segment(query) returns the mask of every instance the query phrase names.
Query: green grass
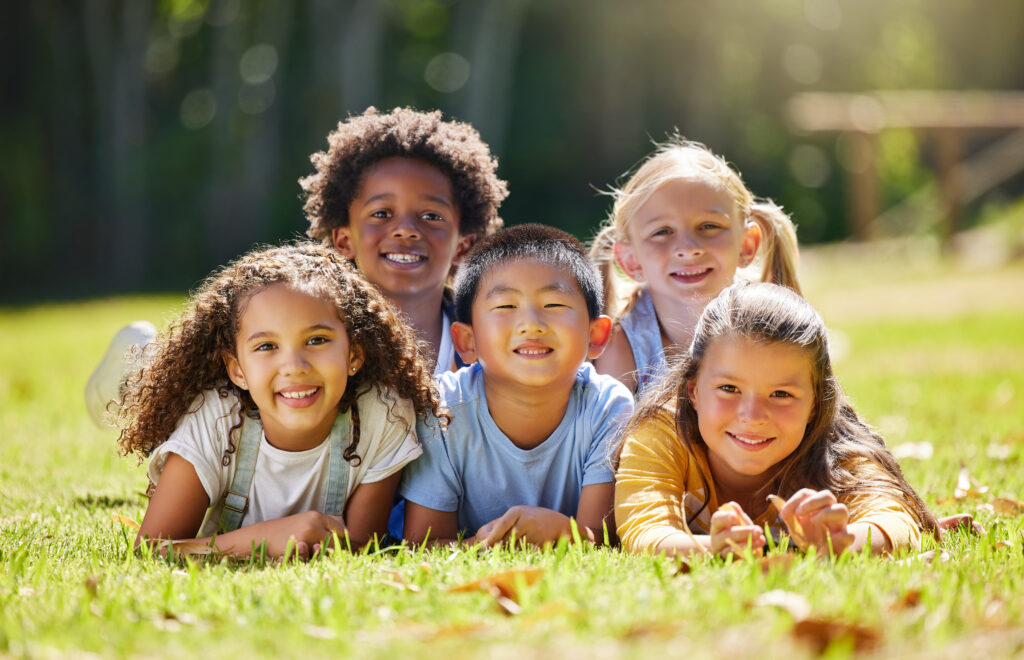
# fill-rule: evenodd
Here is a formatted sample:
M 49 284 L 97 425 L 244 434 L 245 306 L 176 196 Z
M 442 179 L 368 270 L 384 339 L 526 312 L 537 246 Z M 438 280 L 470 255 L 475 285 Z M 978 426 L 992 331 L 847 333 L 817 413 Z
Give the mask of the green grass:
M 985 499 L 951 500 L 961 461 L 995 495 L 1024 499 L 1024 478 L 1019 467 L 1024 447 L 1024 304 L 1016 287 L 978 307 L 915 318 L 900 314 L 906 289 L 888 273 L 873 271 L 867 284 L 884 296 L 874 317 L 825 313 L 841 347 L 835 368 L 861 413 L 884 431 L 891 445 L 927 441 L 935 448 L 931 460 L 903 459 L 905 474 L 939 515 L 969 510 L 988 528 L 980 539 L 954 534 L 943 543 L 949 561 L 898 561 L 850 555 L 832 563 L 799 556 L 790 566 L 763 572 L 760 562 L 695 561 L 687 573 L 668 559 L 630 556 L 614 550 L 561 546 L 551 550 L 449 551 L 343 554 L 306 564 L 176 563 L 142 557 L 131 551 L 132 532 L 110 518 L 114 513 L 141 520 L 145 469 L 116 454 L 113 434 L 93 428 L 81 404 L 81 388 L 111 334 L 134 318 L 164 319 L 181 307 L 181 298 L 142 298 L 0 310 L 0 656 L 173 656 L 183 654 L 332 657 L 403 657 L 426 654 L 451 657 L 563 657 L 582 654 L 636 657 L 812 657 L 811 647 L 794 637 L 794 617 L 781 608 L 757 604 L 764 593 L 779 589 L 806 599 L 813 616 L 858 624 L 879 637 L 875 652 L 888 656 L 1005 657 L 1024 654 L 1024 519 L 977 508 Z M 450 593 L 448 587 L 523 565 L 543 568 L 541 580 L 521 591 L 521 614 L 505 615 L 487 593 Z M 807 295 L 823 309 L 840 310 L 859 263 L 849 262 L 841 290 L 815 279 Z M 840 640 L 825 651 L 830 658 L 852 654 L 851 642 Z M 1019 265 L 990 273 L 992 282 L 1019 277 Z M 945 279 L 915 273 L 908 287 Z

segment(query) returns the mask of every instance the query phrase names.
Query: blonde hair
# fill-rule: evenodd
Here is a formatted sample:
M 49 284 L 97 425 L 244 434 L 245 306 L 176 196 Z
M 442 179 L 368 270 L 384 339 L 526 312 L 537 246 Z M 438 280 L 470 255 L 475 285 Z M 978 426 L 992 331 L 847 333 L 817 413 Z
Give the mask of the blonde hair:
M 628 283 L 617 267 L 613 255 L 614 243 L 630 243 L 629 228 L 636 211 L 663 185 L 674 180 L 692 178 L 695 174 L 709 177 L 720 183 L 733 202 L 733 219 L 742 225 L 753 221 L 762 233 L 762 247 L 758 249 L 762 264 L 761 281 L 779 284 L 800 292 L 797 276 L 798 248 L 795 226 L 788 215 L 771 200 L 757 201 L 736 170 L 723 158 L 715 154 L 705 145 L 675 135 L 666 142 L 657 145 L 656 149 L 628 179 L 623 186 L 609 191 L 614 200 L 610 215 L 593 241 L 590 254 L 605 276 L 606 294 L 610 312 L 625 313 L 636 299 L 640 284 Z M 620 310 L 611 309 L 617 299 L 627 298 L 630 302 Z

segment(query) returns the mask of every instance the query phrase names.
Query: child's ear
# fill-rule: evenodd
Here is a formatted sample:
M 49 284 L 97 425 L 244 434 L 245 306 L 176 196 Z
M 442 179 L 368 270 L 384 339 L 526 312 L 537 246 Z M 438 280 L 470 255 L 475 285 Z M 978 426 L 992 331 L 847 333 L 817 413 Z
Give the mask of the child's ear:
M 462 259 L 475 242 L 477 237 L 475 234 L 460 236 L 457 242 L 455 253 L 452 259 L 452 265 L 456 266 L 461 263 Z
M 762 238 L 761 227 L 754 222 L 748 222 L 745 227 L 745 231 L 740 248 L 739 262 L 742 268 L 748 266 L 754 259 L 759 248 Z
M 222 356 L 223 361 L 229 378 L 235 385 L 244 390 L 248 390 L 247 381 L 237 359 L 233 354 L 225 352 Z
M 618 265 L 629 277 L 638 282 L 643 282 L 644 278 L 643 271 L 631 244 L 617 241 L 613 244 L 613 253 L 615 260 Z
M 693 380 L 686 382 L 685 388 L 686 388 L 687 397 L 692 405 L 695 400 L 696 392 L 696 382 Z
M 350 233 L 348 227 L 337 227 L 332 230 L 331 236 L 333 244 L 336 250 L 344 257 L 351 260 L 355 260 L 355 252 Z
M 590 359 L 596 359 L 603 353 L 609 341 L 613 325 L 610 317 L 602 315 L 594 319 L 590 322 L 588 344 L 588 350 L 587 357 Z
M 451 334 L 454 346 L 462 360 L 467 364 L 474 363 L 477 359 L 477 355 L 473 330 L 471 325 L 460 322 L 456 322 L 451 325 Z
M 354 376 L 365 362 L 365 355 L 361 347 L 357 344 L 351 344 L 349 352 L 349 376 Z

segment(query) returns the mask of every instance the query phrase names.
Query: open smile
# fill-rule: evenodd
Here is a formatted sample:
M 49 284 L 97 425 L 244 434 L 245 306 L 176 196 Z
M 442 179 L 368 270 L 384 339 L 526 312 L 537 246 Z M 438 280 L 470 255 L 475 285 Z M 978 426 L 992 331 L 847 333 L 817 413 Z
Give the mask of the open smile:
M 544 358 L 554 352 L 552 348 L 540 345 L 528 345 L 516 348 L 513 352 L 520 356 L 530 359 Z
M 280 391 L 276 393 L 277 398 L 286 406 L 294 408 L 302 408 L 314 405 L 323 389 L 319 387 L 313 386 L 308 388 L 298 389 L 294 388 L 286 391 Z
M 703 268 L 697 268 L 681 269 L 670 273 L 670 277 L 674 280 L 686 284 L 692 284 L 700 282 L 704 279 L 714 270 L 708 266 Z
M 386 252 L 381 255 L 388 264 L 396 268 L 405 269 L 414 268 L 427 261 L 427 256 L 412 252 Z
M 757 435 L 743 434 L 736 434 L 729 432 L 725 432 L 733 442 L 742 449 L 748 451 L 758 451 L 763 449 L 770 445 L 776 438 Z

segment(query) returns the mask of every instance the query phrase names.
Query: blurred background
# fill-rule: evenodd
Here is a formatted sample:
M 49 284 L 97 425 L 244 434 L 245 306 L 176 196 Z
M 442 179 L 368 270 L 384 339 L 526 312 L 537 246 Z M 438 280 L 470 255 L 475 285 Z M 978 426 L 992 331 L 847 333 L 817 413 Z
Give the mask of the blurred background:
M 468 0 L 35 0 L 5 4 L 0 27 L 0 302 L 66 299 L 139 291 L 180 291 L 193 286 L 213 268 L 259 242 L 274 242 L 306 231 L 297 180 L 313 171 L 308 156 L 326 147 L 326 134 L 350 113 L 405 104 L 473 123 L 497 156 L 512 193 L 500 210 L 507 224 L 536 220 L 561 227 L 586 240 L 593 236 L 610 206 L 605 191 L 672 131 L 703 142 L 738 166 L 754 193 L 775 199 L 794 215 L 802 244 L 922 234 L 945 239 L 1016 207 L 1024 192 L 1024 4 L 1018 0 L 784 0 L 746 1 Z

